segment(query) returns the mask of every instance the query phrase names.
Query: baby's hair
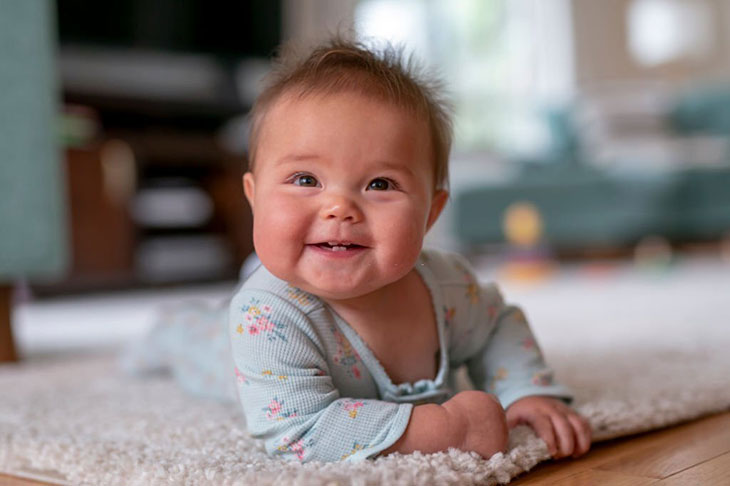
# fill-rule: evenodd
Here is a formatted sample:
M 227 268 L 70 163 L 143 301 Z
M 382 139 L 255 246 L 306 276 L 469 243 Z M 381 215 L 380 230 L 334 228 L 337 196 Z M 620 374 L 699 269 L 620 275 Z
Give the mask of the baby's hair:
M 257 99 L 251 111 L 251 126 L 249 140 L 249 170 L 253 170 L 256 162 L 256 150 L 261 128 L 267 113 L 282 95 L 306 96 L 352 92 L 390 103 L 411 112 L 419 118 L 427 120 L 433 146 L 435 175 L 434 182 L 435 189 L 448 189 L 448 161 L 452 138 L 451 108 L 441 94 L 442 88 L 441 82 L 432 76 L 427 75 L 411 56 L 404 56 L 403 49 L 387 44 L 381 49 L 371 49 L 358 42 L 347 40 L 338 36 L 302 55 L 293 44 L 281 49 L 276 57 L 272 70 L 265 80 L 264 89 Z

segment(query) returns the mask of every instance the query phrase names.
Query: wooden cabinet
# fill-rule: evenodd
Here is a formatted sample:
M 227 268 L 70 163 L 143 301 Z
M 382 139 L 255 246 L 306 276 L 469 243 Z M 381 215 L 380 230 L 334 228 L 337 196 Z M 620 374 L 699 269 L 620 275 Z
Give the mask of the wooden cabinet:
M 244 160 L 219 148 L 213 135 L 181 133 L 167 130 L 160 132 L 107 131 L 100 141 L 65 150 L 65 168 L 68 187 L 71 261 L 67 275 L 62 280 L 33 284 L 36 294 L 46 295 L 199 282 L 236 278 L 241 263 L 253 249 L 251 230 L 252 220 L 241 186 Z M 161 200 L 176 210 L 169 213 L 190 211 L 190 200 L 186 208 L 181 208 L 165 189 L 172 186 L 195 193 L 208 210 L 198 222 L 164 222 L 166 207 L 157 208 L 152 205 Z M 150 222 L 149 211 L 154 211 L 164 221 Z M 165 197 L 140 199 L 156 191 Z
M 103 160 L 103 142 L 84 148 L 71 148 L 66 151 L 66 167 L 70 213 L 71 257 L 71 279 L 79 282 L 86 281 L 90 283 L 121 282 L 132 278 L 132 270 L 135 239 L 135 229 L 128 212 L 128 205 L 134 195 L 131 191 L 124 199 L 114 192 L 112 175 Z

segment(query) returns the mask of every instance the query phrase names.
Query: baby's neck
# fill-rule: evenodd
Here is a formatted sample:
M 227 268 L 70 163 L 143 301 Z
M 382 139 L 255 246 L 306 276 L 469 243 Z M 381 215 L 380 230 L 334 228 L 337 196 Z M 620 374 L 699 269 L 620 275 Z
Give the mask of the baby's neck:
M 345 303 L 333 302 L 329 305 L 353 329 L 373 353 L 380 363 L 393 383 L 413 383 L 422 379 L 435 379 L 438 369 L 439 360 L 438 356 L 439 344 L 438 329 L 430 292 L 417 271 L 413 270 L 396 284 L 367 298 Z
M 408 301 L 408 296 L 414 294 L 414 288 L 424 285 L 417 271 L 414 269 L 405 276 L 399 280 L 368 294 L 354 298 L 343 300 L 324 299 L 327 304 L 341 317 L 350 324 L 361 322 L 367 322 L 369 326 L 375 326 L 379 323 L 387 324 L 390 320 L 383 317 L 397 315 L 404 311 L 404 302 Z

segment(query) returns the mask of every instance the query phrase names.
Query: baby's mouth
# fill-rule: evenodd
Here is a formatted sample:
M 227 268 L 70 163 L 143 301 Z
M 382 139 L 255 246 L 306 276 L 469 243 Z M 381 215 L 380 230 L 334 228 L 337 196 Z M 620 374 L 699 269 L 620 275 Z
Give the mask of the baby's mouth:
M 322 242 L 314 244 L 314 246 L 327 251 L 338 252 L 355 250 L 365 248 L 364 246 L 352 243 L 346 242 Z

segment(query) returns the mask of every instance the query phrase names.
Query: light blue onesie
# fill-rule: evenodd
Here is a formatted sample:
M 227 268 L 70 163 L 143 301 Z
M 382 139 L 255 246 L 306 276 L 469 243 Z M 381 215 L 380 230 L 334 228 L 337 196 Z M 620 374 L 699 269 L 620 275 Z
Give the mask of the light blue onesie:
M 495 285 L 480 285 L 464 260 L 457 255 L 423 250 L 415 267 L 431 293 L 431 304 L 437 321 L 440 346 L 440 363 L 436 378 L 394 385 L 372 352 L 354 330 L 319 298 L 294 287 L 275 277 L 261 266 L 245 281 L 231 301 L 229 312 L 229 331 L 238 391 L 250 434 L 264 439 L 268 453 L 299 461 L 333 461 L 372 458 L 395 443 L 405 431 L 414 405 L 427 402 L 442 403 L 454 394 L 454 370 L 465 364 L 475 388 L 496 394 L 505 408 L 518 399 L 531 395 L 544 395 L 570 399 L 570 393 L 563 387 L 554 383 L 522 312 L 516 307 L 505 305 Z

